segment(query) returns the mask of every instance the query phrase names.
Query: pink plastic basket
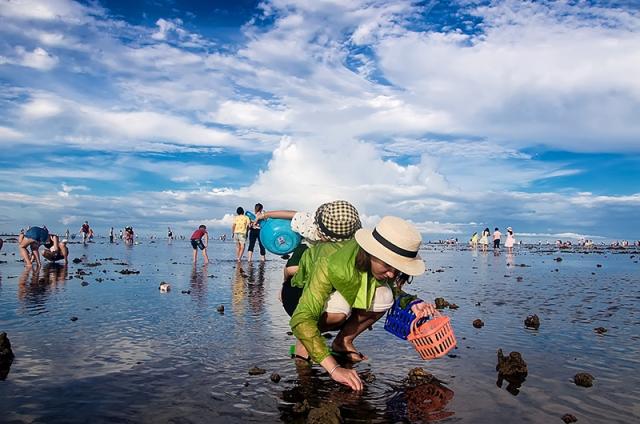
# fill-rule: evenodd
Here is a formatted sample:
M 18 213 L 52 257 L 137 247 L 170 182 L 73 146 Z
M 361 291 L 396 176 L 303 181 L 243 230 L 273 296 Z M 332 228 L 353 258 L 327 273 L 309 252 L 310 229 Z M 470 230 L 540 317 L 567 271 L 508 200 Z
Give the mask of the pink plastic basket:
M 427 321 L 420 322 L 421 317 L 416 317 L 411 325 L 411 331 L 407 338 L 414 346 L 420 355 L 424 360 L 435 359 L 445 355 L 456 346 L 456 340 L 448 317 L 442 315 L 434 308 L 431 312 L 432 318 Z

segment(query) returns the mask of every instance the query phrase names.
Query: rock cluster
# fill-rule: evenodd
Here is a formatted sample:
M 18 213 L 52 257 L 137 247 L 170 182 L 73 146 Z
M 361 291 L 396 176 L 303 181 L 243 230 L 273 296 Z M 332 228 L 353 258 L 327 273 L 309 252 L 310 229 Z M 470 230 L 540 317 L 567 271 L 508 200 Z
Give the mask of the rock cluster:
M 532 314 L 534 315 L 527 316 L 524 321 L 524 325 L 528 328 L 532 328 L 537 330 L 540 326 L 540 322 L 539 318 L 536 314 Z

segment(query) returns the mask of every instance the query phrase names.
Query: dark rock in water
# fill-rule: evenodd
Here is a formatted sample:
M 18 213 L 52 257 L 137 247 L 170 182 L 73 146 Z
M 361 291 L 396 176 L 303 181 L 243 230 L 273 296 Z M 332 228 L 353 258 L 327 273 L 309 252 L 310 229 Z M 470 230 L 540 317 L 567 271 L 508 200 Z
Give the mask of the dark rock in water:
M 96 282 L 102 282 L 103 280 L 103 278 L 96 278 Z
M 277 373 L 275 372 L 271 374 L 270 378 L 272 382 L 277 383 L 281 380 L 281 376 Z
M 293 336 L 293 332 L 291 331 L 287 331 L 287 335 L 291 336 L 292 334 Z
M 339 424 L 343 422 L 341 415 L 340 410 L 336 404 L 332 403 L 326 403 L 317 408 L 312 408 L 309 412 L 307 419 L 307 424 Z
M 527 316 L 524 321 L 525 327 L 530 328 L 537 329 L 535 330 L 539 329 L 540 323 L 539 317 L 535 314 L 532 315 L 528 316 Z
M 73 316 L 69 319 L 74 322 L 78 320 L 78 317 L 74 316 Z
M 123 269 L 125 270 L 117 271 L 118 272 L 124 275 L 136 274 L 140 274 L 140 271 L 131 270 L 127 269 Z
M 477 306 L 481 306 L 481 302 L 478 302 L 474 305 Z
M 472 324 L 475 328 L 482 328 L 484 326 L 484 322 L 483 321 L 479 319 L 475 319 Z
M 499 349 L 497 354 L 498 358 L 498 363 L 496 367 L 496 371 L 497 371 L 505 376 L 520 375 L 526 376 L 528 373 L 527 365 L 519 352 L 511 352 L 508 356 L 504 356 L 502 351 L 503 350 Z
M 362 381 L 369 384 L 373 383 L 376 379 L 376 377 L 371 370 L 365 370 L 359 374 Z
M 11 362 L 15 357 L 11 347 L 11 344 L 6 332 L 0 332 L 0 363 Z
M 591 374 L 585 373 L 579 373 L 574 376 L 574 382 L 577 386 L 586 387 L 592 387 L 594 378 Z
M 449 309 L 454 309 L 454 310 L 459 308 L 460 307 L 456 304 L 455 303 L 451 303 L 449 306 Z
M 83 260 L 79 258 L 75 258 L 71 261 L 75 264 L 81 263 L 82 261 Z
M 90 284 L 88 283 L 89 282 L 83 281 L 81 282 L 81 286 L 87 286 Z
M 333 338 L 333 335 L 330 333 L 326 333 L 322 334 L 323 337 L 327 339 L 329 339 Z
M 521 282 L 523 281 L 523 277 L 519 276 L 517 278 L 516 276 L 516 280 L 517 282 Z
M 191 294 L 191 291 L 189 290 L 182 290 L 181 293 L 184 294 Z
M 595 265 L 599 268 L 600 268 L 603 266 L 600 264 Z
M 85 266 L 90 267 L 95 267 L 103 265 L 99 262 L 95 262 L 93 263 L 89 263 L 85 264 Z
M 258 367 L 256 365 L 248 370 L 248 374 L 251 375 L 260 375 L 266 373 L 266 370 Z
M 411 370 L 408 375 L 408 383 L 413 384 L 417 384 L 430 383 L 437 379 L 430 373 L 426 371 L 420 367 L 418 367 Z
M 449 306 L 449 302 L 448 302 L 443 298 L 435 298 L 434 302 L 436 307 L 436 309 L 443 309 Z
M 297 402 L 293 405 L 292 412 L 299 415 L 305 414 L 309 411 L 310 407 L 309 402 L 305 399 L 301 402 Z
M 496 383 L 498 387 L 502 387 L 502 384 L 505 379 L 509 383 L 505 389 L 514 396 L 519 393 L 519 389 L 526 379 L 528 372 L 527 365 L 519 352 L 511 352 L 506 358 L 500 348 L 497 353 L 498 359 L 498 363 L 495 370 L 498 371 L 498 379 Z
M 578 421 L 578 420 L 574 415 L 570 414 L 564 414 L 562 417 L 563 422 L 567 424 L 574 423 Z
M 554 259 L 555 261 L 560 262 L 563 260 L 561 257 L 558 257 Z
M 223 314 L 225 309 L 224 305 L 220 305 L 215 309 L 221 314 Z
M 15 356 L 12 350 L 10 341 L 7 336 L 6 332 L 1 332 L 0 335 L 0 381 L 5 380 L 9 373 L 11 365 Z
M 594 332 L 596 332 L 598 334 L 603 334 L 607 332 L 608 330 L 606 328 L 602 327 L 596 327 L 598 328 L 594 328 Z

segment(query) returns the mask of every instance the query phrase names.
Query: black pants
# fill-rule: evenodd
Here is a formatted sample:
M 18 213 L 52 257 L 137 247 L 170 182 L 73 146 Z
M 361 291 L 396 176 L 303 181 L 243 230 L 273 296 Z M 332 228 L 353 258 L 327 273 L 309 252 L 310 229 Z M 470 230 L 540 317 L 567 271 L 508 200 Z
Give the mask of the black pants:
M 494 249 L 499 249 L 500 247 L 500 239 L 495 239 L 494 242 Z
M 288 278 L 283 284 L 281 293 L 281 297 L 284 308 L 288 315 L 292 316 L 298 304 L 303 291 L 303 289 L 301 288 L 291 286 L 291 278 Z
M 261 256 L 265 256 L 266 252 L 264 247 L 259 237 L 260 233 L 260 229 L 250 229 L 249 232 L 249 245 L 248 250 L 249 252 L 253 252 L 256 241 L 258 241 Z

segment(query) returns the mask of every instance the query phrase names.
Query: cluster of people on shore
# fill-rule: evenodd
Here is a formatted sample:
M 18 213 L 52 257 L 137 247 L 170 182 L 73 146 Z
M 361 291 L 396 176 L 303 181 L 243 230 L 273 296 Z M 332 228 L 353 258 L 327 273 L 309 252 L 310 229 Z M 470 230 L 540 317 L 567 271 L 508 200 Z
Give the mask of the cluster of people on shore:
M 476 232 L 473 233 L 469 241 L 469 245 L 475 250 L 479 244 L 483 252 L 488 251 L 489 241 L 490 236 L 493 243 L 493 250 L 500 250 L 502 235 L 498 227 L 495 227 L 492 234 L 488 227 L 482 231 L 481 236 Z M 506 237 L 504 245 L 507 249 L 507 253 L 512 253 L 516 241 L 515 234 L 512 227 L 506 227 Z

